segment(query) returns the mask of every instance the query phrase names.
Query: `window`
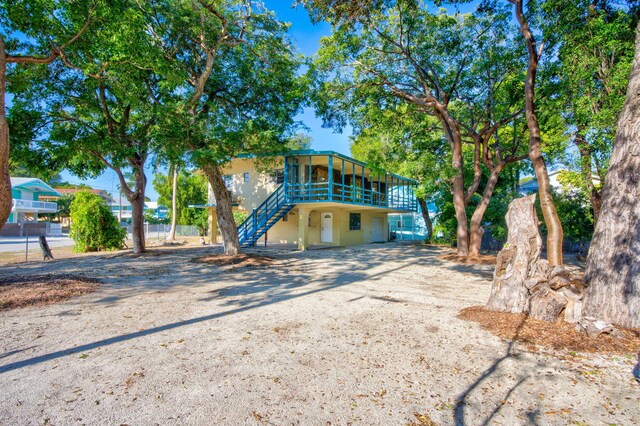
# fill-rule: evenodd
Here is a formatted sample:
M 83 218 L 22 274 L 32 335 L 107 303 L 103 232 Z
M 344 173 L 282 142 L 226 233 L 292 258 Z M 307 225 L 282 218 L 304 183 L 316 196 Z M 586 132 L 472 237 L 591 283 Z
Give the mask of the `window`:
M 277 184 L 281 184 L 284 183 L 284 169 L 280 169 L 278 170 L 274 170 L 270 173 L 270 177 L 272 181 L 273 181 Z
M 350 213 L 349 216 L 349 230 L 360 230 L 361 228 L 361 214 L 359 213 Z
M 247 172 L 246 171 L 243 175 L 244 182 L 247 183 L 249 182 L 250 178 L 250 174 Z
M 231 191 L 233 187 L 233 176 L 231 175 L 224 175 L 222 178 L 227 189 L 227 190 Z

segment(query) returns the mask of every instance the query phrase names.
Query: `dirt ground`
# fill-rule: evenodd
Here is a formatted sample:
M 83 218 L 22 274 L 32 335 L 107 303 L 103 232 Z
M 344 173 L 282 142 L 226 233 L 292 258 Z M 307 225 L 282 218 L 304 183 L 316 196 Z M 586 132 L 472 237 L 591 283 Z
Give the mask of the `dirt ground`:
M 525 344 L 499 339 L 475 323 L 456 318 L 462 308 L 484 304 L 489 296 L 492 265 L 461 265 L 438 257 L 446 253 L 440 248 L 398 243 L 302 252 L 252 249 L 268 262 L 214 262 L 221 249 L 213 247 L 160 247 L 139 258 L 120 252 L 59 259 L 46 263 L 0 264 L 0 274 L 12 275 L 70 274 L 77 277 L 97 278 L 101 283 L 96 291 L 55 304 L 0 311 L 0 424 L 104 424 L 108 425 L 191 424 L 365 424 L 511 425 L 518 424 L 640 424 L 640 386 L 632 376 L 635 354 L 614 355 L 592 354 L 544 349 L 530 352 Z

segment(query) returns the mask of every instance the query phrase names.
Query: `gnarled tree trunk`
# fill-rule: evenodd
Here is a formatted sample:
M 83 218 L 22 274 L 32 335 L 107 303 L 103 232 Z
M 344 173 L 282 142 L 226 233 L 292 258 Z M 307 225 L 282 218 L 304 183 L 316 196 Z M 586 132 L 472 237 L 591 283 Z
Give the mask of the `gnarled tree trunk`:
M 227 255 L 236 255 L 240 253 L 241 249 L 236 225 L 233 216 L 231 195 L 225 186 L 219 166 L 215 165 L 208 165 L 203 168 L 214 194 L 216 205 L 216 213 L 218 225 L 223 238 L 224 253 Z
M 508 234 L 507 242 L 502 250 L 498 253 L 493 285 L 489 301 L 486 306 L 491 310 L 517 313 L 528 311 L 527 300 L 529 291 L 525 283 L 535 276 L 543 239 L 539 236 L 537 215 L 535 209 L 535 194 L 514 200 L 510 204 L 506 218 Z
M 549 262 L 540 258 L 542 242 L 538 229 L 538 220 L 534 205 L 535 195 L 513 200 L 510 204 L 506 219 L 508 227 L 508 241 L 498 255 L 491 294 L 486 307 L 491 310 L 519 313 L 528 312 L 533 318 L 553 322 L 564 312 L 564 319 L 569 322 L 580 321 L 584 286 L 582 273 L 567 270 L 560 266 L 549 267 Z
M 171 227 L 169 233 L 166 239 L 168 241 L 175 241 L 176 234 L 177 218 L 177 200 L 178 178 L 178 166 L 176 163 L 173 167 L 173 173 L 172 196 L 172 204 Z
M 602 208 L 588 255 L 586 269 L 586 279 L 589 285 L 584 298 L 584 314 L 627 327 L 640 327 L 640 119 L 640 22 L 636 34 L 636 49 L 625 103 L 619 119 L 615 142 L 603 189 Z

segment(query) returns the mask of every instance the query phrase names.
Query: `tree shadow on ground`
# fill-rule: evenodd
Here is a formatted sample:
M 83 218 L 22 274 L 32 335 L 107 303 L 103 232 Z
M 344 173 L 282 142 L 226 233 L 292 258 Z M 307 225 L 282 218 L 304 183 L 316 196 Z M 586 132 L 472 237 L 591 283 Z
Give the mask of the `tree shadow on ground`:
M 516 340 L 510 340 L 507 345 L 505 355 L 495 359 L 490 366 L 465 389 L 456 399 L 456 404 L 453 414 L 456 426 L 464 426 L 468 424 L 479 424 L 484 426 L 492 424 L 494 417 L 499 414 L 514 392 L 526 382 L 531 376 L 530 372 L 523 372 L 518 379 L 516 383 L 509 387 L 504 396 L 494 403 L 494 408 L 484 420 L 473 418 L 471 422 L 466 418 L 465 409 L 469 398 L 482 384 L 486 382 L 499 371 L 501 366 L 509 360 L 513 359 L 517 360 L 521 358 L 521 354 L 515 350 Z M 541 411 L 538 408 L 525 412 L 528 420 L 528 424 L 538 425 L 538 417 Z M 526 319 L 526 316 L 518 325 L 516 336 L 523 327 Z M 490 404 L 490 401 L 484 399 L 483 404 Z M 545 365 L 539 364 L 538 367 L 542 367 Z
M 232 307 L 227 310 L 107 338 L 51 352 L 0 366 L 0 373 L 35 365 L 77 353 L 132 340 L 153 334 L 212 320 L 285 301 L 319 293 L 356 283 L 365 280 L 376 280 L 387 274 L 403 269 L 422 259 L 420 250 L 410 252 L 395 250 L 391 252 L 380 249 L 358 248 L 335 251 L 326 251 L 309 259 L 300 254 L 294 256 L 291 266 L 300 268 L 293 274 L 274 268 L 248 268 L 224 274 L 225 279 L 239 282 L 209 292 L 209 296 L 203 297 L 200 301 L 222 301 L 215 307 Z M 174 276 L 169 283 L 155 283 L 151 280 L 141 281 L 135 288 L 127 289 L 124 294 L 106 296 L 87 303 L 109 305 L 137 294 L 160 289 L 197 287 L 201 284 L 223 276 L 218 269 L 207 266 L 190 263 L 191 255 L 201 255 L 203 251 L 195 251 L 187 255 L 166 254 L 164 261 L 188 264 L 187 271 Z M 71 265 L 79 273 L 95 271 L 96 265 L 93 261 L 91 265 Z M 336 256 L 346 260 L 333 269 L 320 267 L 325 260 L 336 262 Z M 371 270 L 391 261 L 401 264 L 397 267 L 376 272 Z M 31 273 L 40 273 L 40 268 L 31 268 Z

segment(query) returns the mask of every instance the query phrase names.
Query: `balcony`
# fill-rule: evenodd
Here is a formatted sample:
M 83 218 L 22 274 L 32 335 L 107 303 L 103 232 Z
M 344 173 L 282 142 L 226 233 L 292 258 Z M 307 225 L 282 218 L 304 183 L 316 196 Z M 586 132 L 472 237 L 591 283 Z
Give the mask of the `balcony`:
M 417 182 L 397 175 L 375 171 L 358 161 L 334 152 L 328 152 L 308 151 L 309 155 L 295 155 L 285 157 L 284 172 L 284 183 L 287 202 L 296 204 L 322 202 L 333 202 L 388 209 L 396 211 L 417 211 L 418 207 L 415 192 Z
M 56 213 L 58 209 L 57 208 L 57 203 L 18 199 L 12 199 L 12 212 L 52 213 Z

